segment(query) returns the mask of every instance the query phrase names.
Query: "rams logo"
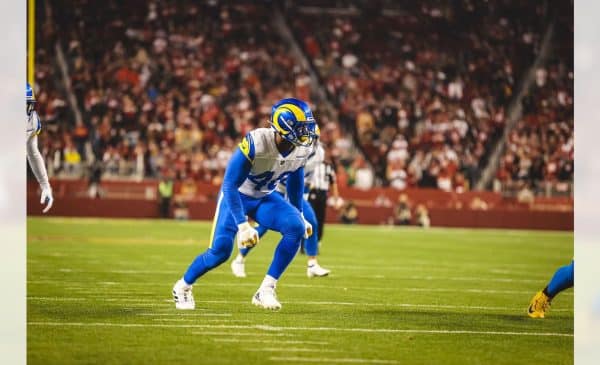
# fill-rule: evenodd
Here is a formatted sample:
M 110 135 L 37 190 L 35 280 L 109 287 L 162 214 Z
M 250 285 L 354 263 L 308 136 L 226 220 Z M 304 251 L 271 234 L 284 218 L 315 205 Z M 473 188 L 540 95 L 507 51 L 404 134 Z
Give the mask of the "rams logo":
M 241 141 L 238 146 L 240 150 L 244 155 L 250 162 L 253 162 L 255 154 L 255 148 L 253 140 L 251 134 L 247 134 Z
M 243 138 L 241 142 L 239 143 L 239 147 L 244 154 L 244 155 L 248 156 L 250 150 L 250 146 L 247 138 Z

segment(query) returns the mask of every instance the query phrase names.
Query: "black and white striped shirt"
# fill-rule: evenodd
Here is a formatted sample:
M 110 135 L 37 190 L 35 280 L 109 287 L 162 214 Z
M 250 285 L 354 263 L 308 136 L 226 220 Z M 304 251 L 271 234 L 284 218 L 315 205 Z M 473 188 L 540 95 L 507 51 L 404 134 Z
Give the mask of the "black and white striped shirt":
M 324 161 L 320 161 L 320 162 L 316 164 L 310 181 L 310 188 L 317 190 L 328 191 L 330 187 L 330 184 L 334 183 L 336 179 L 336 175 L 334 170 L 332 166 L 328 163 Z

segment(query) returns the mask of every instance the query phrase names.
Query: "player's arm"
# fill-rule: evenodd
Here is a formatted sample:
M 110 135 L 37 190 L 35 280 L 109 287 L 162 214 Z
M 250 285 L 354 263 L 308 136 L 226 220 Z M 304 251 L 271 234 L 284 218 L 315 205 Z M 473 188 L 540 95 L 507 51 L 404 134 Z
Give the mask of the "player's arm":
M 49 183 L 47 172 L 42 155 L 41 154 L 38 149 L 37 134 L 34 134 L 27 138 L 27 158 L 31 168 L 42 190 L 40 204 L 47 204 L 43 211 L 44 214 L 53 206 L 53 196 L 51 187 Z
M 291 204 L 298 209 L 301 214 L 305 224 L 305 239 L 312 235 L 312 226 L 304 217 L 302 213 L 302 205 L 304 189 L 304 167 L 300 167 L 300 168 L 293 172 L 288 176 L 286 185 L 287 193 L 288 198 Z
M 304 167 L 300 167 L 300 168 L 293 172 L 287 177 L 286 186 L 287 191 L 287 195 L 291 204 L 295 207 L 302 213 L 302 203 L 304 188 Z
M 249 175 L 252 165 L 240 149 L 236 149 L 233 154 L 227 166 L 224 174 L 224 178 L 222 186 L 223 198 L 228 206 L 234 218 L 236 224 L 241 224 L 247 221 L 243 208 L 240 195 L 238 189 L 243 183 Z
M 234 152 L 225 170 L 222 188 L 223 198 L 229 209 L 238 227 L 238 246 L 252 247 L 258 243 L 258 234 L 255 229 L 251 227 L 247 220 L 243 207 L 240 195 L 238 190 L 250 173 L 254 156 L 250 151 L 247 144 L 250 137 L 246 136 L 240 145 Z

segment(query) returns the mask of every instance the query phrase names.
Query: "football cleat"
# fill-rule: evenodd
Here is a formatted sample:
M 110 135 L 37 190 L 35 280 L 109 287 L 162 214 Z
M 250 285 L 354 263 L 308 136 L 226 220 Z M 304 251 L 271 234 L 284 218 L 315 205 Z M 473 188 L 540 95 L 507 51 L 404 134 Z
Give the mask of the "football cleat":
M 234 259 L 231 264 L 231 269 L 234 276 L 240 278 L 246 278 L 247 276 L 245 270 L 245 264 L 243 260 Z
M 329 275 L 330 272 L 331 271 L 322 267 L 319 264 L 315 263 L 313 264 L 308 266 L 307 269 L 307 276 L 308 278 L 317 277 L 323 277 Z
M 281 309 L 282 305 L 277 299 L 275 291 L 275 288 L 269 287 L 261 287 L 255 294 L 252 299 L 252 304 L 267 309 L 273 310 L 277 310 Z
M 538 292 L 534 296 L 531 301 L 528 309 L 528 313 L 529 317 L 534 318 L 545 318 L 545 312 L 548 310 L 551 303 L 551 299 L 542 291 Z
M 192 292 L 192 287 L 190 284 L 189 286 L 184 283 L 182 279 L 179 279 L 175 284 L 172 291 L 175 304 L 177 309 L 184 310 L 191 310 L 195 309 L 195 303 L 194 298 Z

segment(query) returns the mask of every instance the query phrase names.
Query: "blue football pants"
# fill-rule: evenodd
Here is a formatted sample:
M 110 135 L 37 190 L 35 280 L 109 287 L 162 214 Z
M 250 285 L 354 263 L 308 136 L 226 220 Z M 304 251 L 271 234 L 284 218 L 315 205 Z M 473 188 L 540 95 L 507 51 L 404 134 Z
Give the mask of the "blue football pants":
M 240 193 L 244 211 L 246 215 L 251 217 L 261 225 L 270 230 L 279 232 L 283 235 L 276 248 L 272 262 L 268 270 L 267 274 L 275 279 L 279 279 L 298 251 L 305 232 L 304 222 L 299 211 L 279 193 L 274 192 L 262 198 L 252 198 Z M 203 253 L 196 257 L 184 275 L 185 282 L 191 284 L 207 272 L 225 262 L 231 255 L 237 230 L 237 225 L 221 193 L 220 192 L 212 228 L 209 248 Z

